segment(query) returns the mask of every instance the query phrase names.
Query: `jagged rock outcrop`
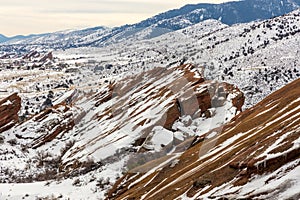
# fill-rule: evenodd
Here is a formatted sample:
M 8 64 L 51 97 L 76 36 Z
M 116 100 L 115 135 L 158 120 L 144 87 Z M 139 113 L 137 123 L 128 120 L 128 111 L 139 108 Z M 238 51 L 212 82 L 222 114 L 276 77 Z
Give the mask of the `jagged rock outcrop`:
M 18 113 L 21 107 L 21 98 L 15 93 L 4 99 L 0 100 L 0 133 L 7 130 L 15 125 L 18 121 Z
M 160 126 L 167 130 L 172 130 L 172 126 L 179 117 L 186 115 L 191 115 L 195 118 L 199 117 L 213 107 L 220 106 L 227 100 L 233 102 L 237 96 L 243 97 L 242 93 L 236 88 L 228 84 L 209 81 L 205 81 L 198 70 L 202 69 L 189 64 L 168 69 L 164 68 L 157 68 L 133 77 L 129 77 L 117 82 L 110 84 L 92 97 L 90 97 L 95 103 L 96 111 L 95 109 L 93 119 L 96 120 L 98 125 L 90 125 L 90 131 L 98 134 L 91 135 L 87 133 L 81 137 L 91 138 L 82 146 L 75 148 L 71 156 L 76 157 L 76 154 L 81 155 L 81 149 L 87 147 L 101 151 L 97 146 L 97 142 L 101 143 L 104 137 L 111 137 L 115 140 L 121 143 L 120 148 L 127 143 L 132 143 L 134 147 L 139 149 L 154 127 Z M 224 101 L 218 105 L 212 105 L 212 98 Z M 135 139 L 132 141 L 126 140 L 129 135 Z M 231 107 L 237 107 L 233 103 Z M 115 124 L 113 127 L 107 124 Z M 115 144 L 110 142 L 115 148 Z
M 90 177 L 93 185 L 104 184 L 92 178 L 91 174 L 103 173 L 99 177 L 106 177 L 105 173 L 111 173 L 112 180 L 110 184 L 122 170 L 141 166 L 148 160 L 154 160 L 160 157 L 164 162 L 164 156 L 174 150 L 179 154 L 189 147 L 194 136 L 201 136 L 209 130 L 213 129 L 234 117 L 241 109 L 238 104 L 234 103 L 236 98 L 243 102 L 243 93 L 233 85 L 203 79 L 202 67 L 189 64 L 180 66 L 164 68 L 158 67 L 133 76 L 128 76 L 123 79 L 104 81 L 96 86 L 98 90 L 81 90 L 70 87 L 60 96 L 56 96 L 54 92 L 50 92 L 44 99 L 51 98 L 51 104 L 28 115 L 24 120 L 17 123 L 17 113 L 20 108 L 20 99 L 15 95 L 1 102 L 1 107 L 15 111 L 10 115 L 12 128 L 3 132 L 6 138 L 0 138 L 2 143 L 0 150 L 0 176 L 4 181 L 12 183 L 26 183 L 38 181 L 51 181 L 62 177 L 68 178 Z M 113 167 L 113 173 L 108 172 Z M 10 123 L 2 120 L 1 123 Z M 15 164 L 18 159 L 18 165 Z M 100 189 L 104 192 L 104 188 Z
M 62 157 L 60 167 L 62 171 L 71 172 L 82 163 L 86 162 L 87 156 L 92 156 L 96 162 L 110 162 L 113 157 L 128 155 L 132 152 L 165 152 L 179 144 L 184 140 L 198 134 L 204 130 L 188 130 L 184 126 L 192 123 L 197 124 L 205 123 L 205 120 L 216 120 L 221 123 L 235 116 L 241 109 L 234 103 L 236 98 L 243 99 L 243 95 L 238 88 L 226 83 L 220 83 L 203 79 L 201 72 L 201 67 L 188 64 L 170 68 L 158 68 L 114 82 L 107 83 L 101 87 L 97 93 L 81 91 L 69 91 L 59 99 L 53 99 L 53 105 L 28 119 L 24 122 L 16 126 L 12 133 L 21 144 L 27 148 L 48 151 L 46 146 L 62 146 L 61 138 L 65 138 L 64 141 L 73 140 L 78 140 Z M 189 123 L 181 122 L 187 116 L 189 116 Z M 210 127 L 205 127 L 205 130 L 210 130 L 216 126 L 215 124 Z
M 40 112 L 18 126 L 17 129 L 22 130 L 15 134 L 17 139 L 26 141 L 26 146 L 34 149 L 51 142 L 69 131 L 72 130 L 76 123 L 84 117 L 85 113 L 82 109 L 78 108 L 73 108 L 71 104 L 78 98 L 78 92 L 71 90 L 59 99 L 53 102 L 54 104 Z
M 44 55 L 40 58 L 39 62 L 43 62 L 42 63 L 47 61 L 48 60 L 53 60 L 53 56 L 52 52 L 48 52 L 48 53 Z
M 41 55 L 40 54 L 39 52 L 34 50 L 35 51 L 32 51 L 26 54 L 22 57 L 22 59 L 26 59 L 31 60 L 35 58 L 37 58 Z
M 210 198 L 217 198 L 233 199 L 244 198 L 249 199 L 256 198 L 260 199 L 289 198 L 293 199 L 300 196 L 296 189 L 300 182 L 294 174 L 299 173 L 300 153 L 299 145 L 300 117 L 300 78 L 272 94 L 255 106 L 237 116 L 229 123 L 224 126 L 207 133 L 205 137 L 195 138 L 192 146 L 181 155 L 174 154 L 172 158 L 169 154 L 168 161 L 164 166 L 152 166 L 152 170 L 141 173 L 130 172 L 120 179 L 109 193 L 108 199 L 154 199 L 184 199 L 188 197 L 193 199 Z M 240 101 L 238 96 L 236 101 Z

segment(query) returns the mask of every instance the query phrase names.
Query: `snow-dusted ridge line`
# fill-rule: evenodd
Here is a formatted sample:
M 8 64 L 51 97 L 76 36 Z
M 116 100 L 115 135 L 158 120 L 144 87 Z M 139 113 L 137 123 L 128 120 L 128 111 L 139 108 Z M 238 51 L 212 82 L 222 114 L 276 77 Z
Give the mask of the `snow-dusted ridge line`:
M 169 32 L 185 28 L 187 27 L 209 19 L 214 19 L 229 25 L 266 19 L 286 14 L 300 7 L 300 2 L 297 0 L 283 0 L 279 1 L 275 0 L 247 0 L 245 1 L 237 1 L 227 2 L 220 4 L 203 4 L 187 5 L 179 9 L 171 10 L 160 14 L 135 24 L 112 28 L 102 27 L 87 28 L 87 29 L 71 31 L 60 31 L 53 33 L 37 35 L 23 36 L 19 36 L 11 38 L 4 38 L 5 44 L 30 44 L 47 45 L 53 48 L 67 48 L 87 46 L 100 46 L 112 44 L 129 40 L 136 40 L 153 38 Z

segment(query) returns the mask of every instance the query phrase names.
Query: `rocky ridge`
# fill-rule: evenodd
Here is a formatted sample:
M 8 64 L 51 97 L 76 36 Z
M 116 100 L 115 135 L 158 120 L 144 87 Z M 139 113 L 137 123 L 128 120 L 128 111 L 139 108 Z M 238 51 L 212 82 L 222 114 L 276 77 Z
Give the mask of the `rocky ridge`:
M 244 198 L 267 199 L 296 198 L 300 196 L 296 189 L 299 184 L 299 177 L 292 175 L 299 173 L 299 157 L 300 153 L 299 144 L 299 135 L 300 125 L 299 116 L 300 102 L 299 97 L 300 93 L 300 80 L 298 79 L 272 94 L 252 108 L 247 110 L 235 117 L 232 121 L 216 131 L 211 137 L 212 131 L 207 133 L 204 138 L 199 138 L 195 140 L 188 150 L 178 157 L 176 157 L 176 162 L 170 160 L 164 167 L 158 166 L 145 173 L 140 173 L 130 172 L 125 175 L 115 184 L 114 189 L 110 191 L 109 199 L 121 199 L 125 198 L 138 199 L 150 199 L 154 198 L 175 199 L 183 199 L 190 198 L 194 199 L 211 198 Z
M 167 68 L 156 68 L 133 77 L 128 77 L 117 82 L 108 82 L 101 86 L 99 92 L 86 92 L 75 89 L 71 89 L 59 98 L 54 98 L 52 104 L 47 106 L 39 113 L 26 118 L 21 122 L 16 124 L 10 129 L 1 133 L 5 140 L 0 152 L 1 168 L 0 175 L 5 182 L 30 183 L 34 181 L 52 181 L 56 179 L 67 181 L 76 177 L 86 177 L 95 176 L 102 179 L 111 167 L 120 166 L 111 176 L 111 181 L 116 179 L 120 169 L 125 170 L 142 164 L 146 161 L 138 163 L 132 162 L 135 156 L 141 157 L 146 156 L 148 160 L 155 160 L 175 150 L 181 152 L 187 148 L 191 139 L 196 135 L 200 136 L 206 132 L 228 121 L 241 111 L 244 100 L 243 94 L 233 85 L 206 80 L 202 77 L 201 67 L 188 64 L 182 66 Z M 100 189 L 96 185 L 97 181 L 88 182 L 82 181 L 83 187 L 95 187 L 103 193 L 105 188 Z M 19 162 L 12 171 L 11 167 L 15 162 Z M 100 175 L 95 175 L 96 171 Z
M 21 98 L 15 93 L 4 99 L 0 100 L 0 114 L 1 112 L 0 119 L 0 133 L 5 131 L 14 126 L 19 120 L 18 113 L 21 107 Z

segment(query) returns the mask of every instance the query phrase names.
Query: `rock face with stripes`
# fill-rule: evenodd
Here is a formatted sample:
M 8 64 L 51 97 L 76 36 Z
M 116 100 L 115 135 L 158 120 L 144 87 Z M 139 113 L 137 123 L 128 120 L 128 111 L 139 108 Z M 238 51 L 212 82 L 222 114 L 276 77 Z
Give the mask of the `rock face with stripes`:
M 190 116 L 190 120 L 199 119 L 212 119 L 216 114 L 215 108 L 226 109 L 230 119 L 241 111 L 244 100 L 243 93 L 237 88 L 229 84 L 205 80 L 197 67 L 188 64 L 171 68 L 157 68 L 133 77 L 129 77 L 118 82 L 110 83 L 102 87 L 98 93 L 87 94 L 77 90 L 68 92 L 60 99 L 53 101 L 53 106 L 44 110 L 16 127 L 14 133 L 25 145 L 31 148 L 38 149 L 48 145 L 57 145 L 61 143 L 57 138 L 73 138 L 80 137 L 81 142 L 75 143 L 73 148 L 66 152 L 63 162 L 65 166 L 73 166 L 73 162 L 84 162 L 87 155 L 94 156 L 96 160 L 102 160 L 114 155 L 118 149 L 126 148 L 135 151 L 161 150 L 166 148 L 154 148 L 154 146 L 166 145 L 173 146 L 176 139 L 181 138 L 181 142 L 187 137 L 197 135 L 196 131 L 187 133 L 173 127 L 174 123 L 184 116 Z M 171 140 L 166 143 L 155 144 L 161 142 L 153 139 L 158 134 L 150 135 L 160 128 L 164 132 L 168 131 L 172 135 Z M 225 120 L 225 114 L 220 122 Z M 173 131 L 177 136 L 173 138 Z
M 19 96 L 15 93 L 4 99 L 0 100 L 0 133 L 7 130 L 13 126 L 18 122 L 18 113 L 20 109 L 21 105 L 21 100 Z
M 7 144 L 3 159 L 7 166 L 12 165 L 17 157 L 22 166 L 31 164 L 31 171 L 38 171 L 31 162 L 36 157 L 51 157 L 55 165 L 51 169 L 44 167 L 53 172 L 52 177 L 61 176 L 76 176 L 75 170 L 83 174 L 100 167 L 103 163 L 113 165 L 117 162 L 123 162 L 123 168 L 127 168 L 127 160 L 131 155 L 138 156 L 146 152 L 154 158 L 163 156 L 175 148 L 179 151 L 186 149 L 195 135 L 199 136 L 229 120 L 241 111 L 244 100 L 244 95 L 239 89 L 232 85 L 204 79 L 201 73 L 201 68 L 190 64 L 168 68 L 156 68 L 133 77 L 128 77 L 117 82 L 107 83 L 100 88 L 98 92 L 87 92 L 71 89 L 58 99 L 54 99 L 51 106 L 17 124 L 10 130 L 4 132 L 14 144 L 13 146 Z M 13 177 L 18 176 L 16 170 L 10 178 L 5 176 L 12 183 Z M 24 168 L 15 168 L 25 173 Z M 21 181 L 28 180 L 24 176 Z M 36 180 L 46 180 L 50 177 Z
M 229 123 L 207 133 L 202 138 L 196 137 L 189 149 L 182 153 L 175 152 L 167 157 L 159 164 L 147 163 L 139 168 L 138 172 L 134 170 L 121 177 L 109 193 L 109 199 L 181 199 L 224 198 L 234 199 L 239 198 L 280 199 L 285 198 L 298 199 L 300 195 L 299 191 L 300 151 L 300 78 L 272 94 L 252 108 L 245 111 L 237 116 Z M 152 168 L 141 173 L 141 168 L 148 169 L 149 165 Z

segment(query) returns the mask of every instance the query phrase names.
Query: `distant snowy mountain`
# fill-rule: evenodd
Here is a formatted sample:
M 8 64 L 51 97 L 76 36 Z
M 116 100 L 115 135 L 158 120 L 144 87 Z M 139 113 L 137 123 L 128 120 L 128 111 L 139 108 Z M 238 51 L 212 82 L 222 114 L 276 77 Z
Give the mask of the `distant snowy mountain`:
M 14 43 L 16 41 L 21 41 L 25 40 L 24 41 L 29 38 L 32 38 L 41 37 L 47 34 L 31 34 L 26 36 L 22 35 L 18 35 L 11 37 L 7 37 L 1 34 L 0 35 L 0 43 L 4 43 L 10 41 L 8 42 L 12 42 Z
M 105 27 L 92 27 L 94 28 L 89 28 L 81 30 L 76 30 L 58 31 L 58 32 L 42 34 L 25 36 L 17 36 L 10 38 L 8 42 L 4 44 L 33 44 L 46 45 L 53 48 L 59 48 L 64 47 L 68 48 L 75 47 L 74 45 L 81 42 L 83 37 L 84 38 L 88 36 L 92 37 L 93 38 L 92 34 L 93 35 L 100 37 L 104 31 L 109 29 Z
M 46 44 L 52 48 L 65 48 L 85 46 L 102 46 L 124 41 L 132 38 L 136 40 L 153 38 L 172 31 L 182 29 L 208 19 L 215 19 L 228 25 L 266 19 L 285 14 L 294 10 L 300 7 L 300 0 L 284 0 L 280 1 L 276 0 L 245 0 L 218 4 L 203 4 L 187 5 L 179 9 L 171 10 L 160 14 L 136 24 L 123 26 L 110 29 L 99 27 L 75 31 L 69 33 L 59 32 L 49 34 L 26 37 L 25 39 L 19 38 L 11 39 L 5 44 Z
M 0 43 L 5 42 L 9 39 L 5 36 L 1 34 L 0 35 Z
M 215 19 L 220 21 L 223 23 L 230 25 L 238 23 L 243 23 L 252 21 L 259 20 L 267 19 L 272 17 L 279 16 L 292 11 L 300 7 L 300 0 L 284 0 L 280 1 L 276 0 L 244 0 L 242 1 L 238 1 L 230 2 L 219 4 L 204 4 L 204 3 L 192 5 L 187 5 L 179 9 L 171 10 L 167 12 L 157 15 L 149 19 L 143 21 L 133 26 L 137 28 L 144 27 L 148 27 L 156 23 L 158 27 L 171 29 L 173 30 L 177 30 L 193 24 L 195 24 L 207 19 Z

